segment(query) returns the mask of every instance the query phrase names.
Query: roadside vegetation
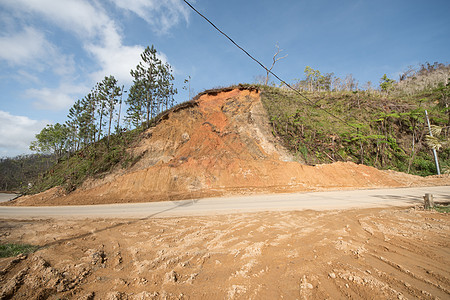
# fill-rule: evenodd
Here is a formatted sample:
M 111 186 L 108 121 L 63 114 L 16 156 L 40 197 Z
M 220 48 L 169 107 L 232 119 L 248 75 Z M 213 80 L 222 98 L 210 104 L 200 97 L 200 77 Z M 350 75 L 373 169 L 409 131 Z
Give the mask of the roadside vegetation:
M 431 209 L 433 209 L 438 212 L 443 213 L 450 213 L 450 205 L 436 205 Z

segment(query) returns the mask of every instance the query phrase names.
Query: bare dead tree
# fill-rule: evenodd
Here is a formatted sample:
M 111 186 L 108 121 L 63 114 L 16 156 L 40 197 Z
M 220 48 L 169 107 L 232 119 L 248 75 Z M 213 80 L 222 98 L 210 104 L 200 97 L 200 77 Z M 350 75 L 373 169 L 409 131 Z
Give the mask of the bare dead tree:
M 270 68 L 266 70 L 267 76 L 266 74 L 265 85 L 269 84 L 268 83 L 270 72 L 273 68 L 276 62 L 287 57 L 288 55 L 286 54 L 285 56 L 281 57 L 277 57 L 283 50 L 279 48 L 278 43 L 276 45 L 277 51 L 274 55 L 272 64 Z

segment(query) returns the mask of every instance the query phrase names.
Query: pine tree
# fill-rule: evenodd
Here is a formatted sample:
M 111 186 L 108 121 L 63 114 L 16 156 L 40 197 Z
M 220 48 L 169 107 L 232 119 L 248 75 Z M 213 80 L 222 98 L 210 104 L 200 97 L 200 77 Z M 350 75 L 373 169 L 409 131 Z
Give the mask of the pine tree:
M 142 124 L 143 118 L 143 99 L 144 99 L 143 95 L 142 90 L 136 81 L 130 88 L 127 101 L 126 99 L 125 101 L 128 106 L 126 120 L 132 125 L 137 128 Z
M 99 99 L 101 102 L 102 107 L 101 112 L 100 118 L 101 120 L 103 116 L 108 117 L 108 123 L 107 144 L 109 148 L 109 143 L 110 139 L 112 122 L 114 116 L 115 108 L 119 101 L 119 97 L 121 96 L 121 88 L 117 84 L 117 80 L 112 75 L 106 78 L 100 83 L 99 88 Z M 103 124 L 100 120 L 100 126 Z
M 150 120 L 158 114 L 164 106 L 167 108 L 173 104 L 173 95 L 178 92 L 173 87 L 173 77 L 171 68 L 169 64 L 164 64 L 156 57 L 156 50 L 153 46 L 145 49 L 141 56 L 142 61 L 136 66 L 136 69 L 130 72 L 134 79 L 126 102 L 129 107 L 127 111 L 127 119 L 135 126 L 143 125 L 144 128 L 149 128 L 150 124 Z
M 66 121 L 66 125 L 69 131 L 70 137 L 70 142 L 69 150 L 76 151 L 79 149 L 80 145 L 80 137 L 79 132 L 80 134 L 81 117 L 83 110 L 83 108 L 81 100 L 77 100 L 74 104 L 69 110 L 69 114 L 67 116 L 68 120 Z
M 88 94 L 82 100 L 83 111 L 81 116 L 80 133 L 80 138 L 85 146 L 95 142 L 95 137 L 96 129 L 95 120 L 96 100 L 93 92 Z

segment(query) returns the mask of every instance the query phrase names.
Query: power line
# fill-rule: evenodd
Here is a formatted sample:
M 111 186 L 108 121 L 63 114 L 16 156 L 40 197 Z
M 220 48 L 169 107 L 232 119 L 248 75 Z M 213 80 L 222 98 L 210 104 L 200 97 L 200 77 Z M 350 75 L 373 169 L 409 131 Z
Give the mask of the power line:
M 255 58 L 244 49 L 225 33 L 221 30 L 211 21 L 205 16 L 201 13 L 186 0 L 183 0 L 186 4 L 200 16 L 204 19 L 213 27 L 220 33 L 224 36 L 232 43 L 254 61 L 258 64 L 269 73 L 272 75 L 282 83 L 309 102 L 311 106 L 318 108 L 322 110 L 331 116 L 349 126 L 353 128 L 358 130 L 358 128 L 350 124 L 346 121 L 323 108 L 318 105 L 306 96 L 296 89 L 289 84 L 262 64 L 260 61 Z

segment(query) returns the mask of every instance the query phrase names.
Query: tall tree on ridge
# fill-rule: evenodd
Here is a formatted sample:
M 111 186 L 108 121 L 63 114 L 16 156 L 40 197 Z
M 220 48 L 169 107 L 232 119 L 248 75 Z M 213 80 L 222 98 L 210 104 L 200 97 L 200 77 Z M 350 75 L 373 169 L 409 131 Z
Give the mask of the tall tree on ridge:
M 117 84 L 117 80 L 111 74 L 109 77 L 105 77 L 99 86 L 99 99 L 102 104 L 102 108 L 106 109 L 105 110 L 103 115 L 109 117 L 108 124 L 107 144 L 109 148 L 109 145 L 111 130 L 112 120 L 113 120 L 115 108 L 119 101 L 119 97 L 121 96 L 121 88 Z M 101 114 L 100 119 L 104 116 Z M 102 125 L 100 122 L 100 126 Z
M 147 46 L 141 56 L 142 61 L 137 65 L 135 70 L 131 70 L 130 72 L 134 79 L 130 91 L 128 98 L 126 101 L 129 107 L 127 111 L 128 114 L 127 119 L 131 120 L 133 124 L 137 126 L 140 122 L 146 128 L 150 128 L 150 120 L 159 113 L 162 105 L 168 106 L 173 104 L 173 95 L 178 92 L 173 87 L 173 77 L 171 68 L 169 64 L 163 64 L 156 54 L 157 52 L 153 45 L 151 48 Z

